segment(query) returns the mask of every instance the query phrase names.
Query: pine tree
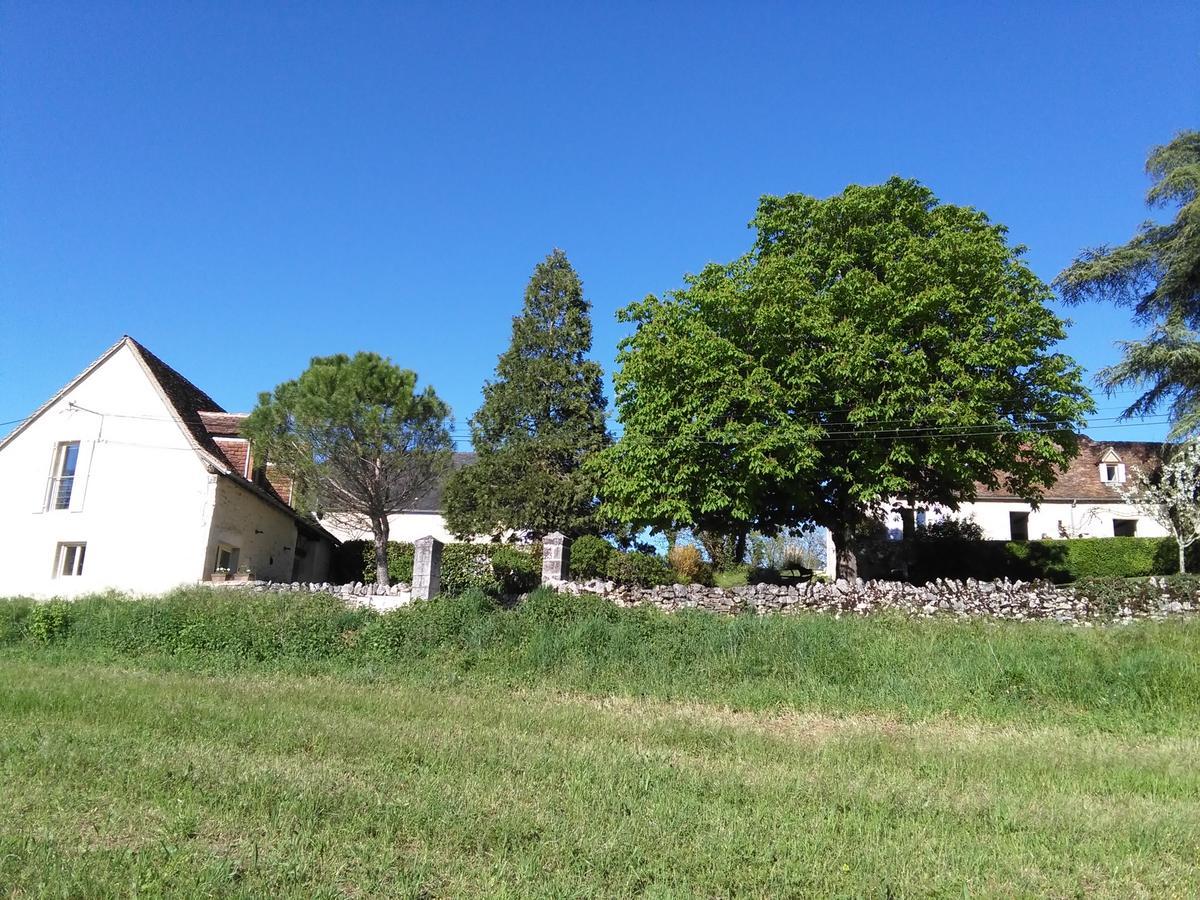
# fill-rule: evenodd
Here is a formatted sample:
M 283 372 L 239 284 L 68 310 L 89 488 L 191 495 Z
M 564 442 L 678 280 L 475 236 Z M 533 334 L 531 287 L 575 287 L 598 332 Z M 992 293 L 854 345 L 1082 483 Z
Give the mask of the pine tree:
M 459 535 L 480 534 L 499 535 L 509 530 L 540 536 L 557 530 L 572 535 L 599 531 L 596 515 L 596 477 L 582 467 L 587 458 L 612 442 L 606 427 L 606 407 L 600 365 L 586 358 L 592 339 L 590 304 L 584 297 L 581 281 L 563 252 L 556 249 L 536 267 L 525 292 L 523 312 L 513 319 L 511 347 L 499 357 L 494 378 L 483 387 L 484 402 L 470 422 L 477 462 L 456 472 L 447 486 L 445 512 L 450 529 Z

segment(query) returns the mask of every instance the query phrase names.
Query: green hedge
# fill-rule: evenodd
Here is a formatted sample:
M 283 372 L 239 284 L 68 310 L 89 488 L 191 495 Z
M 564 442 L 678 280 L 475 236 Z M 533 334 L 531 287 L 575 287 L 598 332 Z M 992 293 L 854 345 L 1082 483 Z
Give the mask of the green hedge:
M 475 589 L 493 597 L 524 593 L 534 589 L 540 582 L 542 550 L 540 544 L 520 545 L 450 543 L 443 546 L 441 568 L 441 593 L 455 597 Z M 413 574 L 414 546 L 407 542 L 388 542 L 388 563 L 389 579 L 393 582 L 411 583 Z M 352 545 L 344 554 L 357 554 L 358 565 L 349 581 L 360 580 L 368 584 L 376 581 L 374 545 L 370 540 L 343 543 L 343 548 Z
M 570 577 L 580 580 L 587 580 L 606 577 L 609 560 L 619 551 L 604 539 L 593 535 L 583 535 L 574 540 L 570 547 Z
M 953 539 L 919 539 L 913 543 L 913 557 L 909 567 L 910 580 L 920 583 L 938 578 L 993 580 L 1004 578 L 1026 580 L 1043 579 L 1059 583 L 1071 582 L 1084 578 L 1131 577 L 1175 574 L 1178 569 L 1177 544 L 1173 538 L 1114 537 L 1020 542 L 980 541 Z

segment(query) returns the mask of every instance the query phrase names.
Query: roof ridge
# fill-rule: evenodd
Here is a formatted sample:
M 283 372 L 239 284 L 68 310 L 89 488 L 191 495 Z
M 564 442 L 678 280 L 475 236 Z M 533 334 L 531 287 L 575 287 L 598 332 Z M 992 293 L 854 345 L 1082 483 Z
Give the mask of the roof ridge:
M 190 405 L 191 414 L 197 414 L 202 411 L 206 412 L 223 413 L 228 412 L 208 394 L 130 335 L 125 335 L 124 340 L 128 341 L 144 359 L 151 369 L 152 373 L 164 388 L 162 375 L 177 383 L 178 387 L 193 395 L 192 399 L 201 401 Z M 176 397 L 168 391 L 169 398 L 175 406 Z M 177 408 L 177 412 L 184 412 Z

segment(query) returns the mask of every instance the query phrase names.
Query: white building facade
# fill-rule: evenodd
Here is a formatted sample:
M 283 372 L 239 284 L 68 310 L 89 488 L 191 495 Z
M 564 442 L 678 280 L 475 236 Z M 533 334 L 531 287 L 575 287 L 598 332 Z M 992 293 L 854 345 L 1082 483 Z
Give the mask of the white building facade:
M 899 540 L 904 536 L 904 519 L 911 514 L 915 528 L 949 519 L 973 522 L 979 526 L 984 540 L 1013 541 L 1115 537 L 1166 537 L 1170 534 L 1158 521 L 1122 498 L 1121 490 L 1138 471 L 1153 472 L 1160 464 L 1160 444 L 1153 442 L 1098 442 L 1081 434 L 1078 455 L 1052 486 L 1045 490 L 1036 506 L 1001 489 L 991 489 L 979 484 L 977 499 L 954 510 L 936 506 L 908 508 L 899 500 L 881 514 L 890 539 Z M 832 571 L 834 556 L 832 538 L 827 538 L 828 569 Z
M 188 381 L 132 339 L 126 336 L 0 443 L 0 596 L 73 596 L 111 589 L 139 593 L 158 593 L 179 585 L 200 582 L 225 569 L 274 580 L 319 580 L 325 577 L 334 540 L 294 511 L 269 482 L 253 473 L 247 441 L 229 430 L 232 417 Z

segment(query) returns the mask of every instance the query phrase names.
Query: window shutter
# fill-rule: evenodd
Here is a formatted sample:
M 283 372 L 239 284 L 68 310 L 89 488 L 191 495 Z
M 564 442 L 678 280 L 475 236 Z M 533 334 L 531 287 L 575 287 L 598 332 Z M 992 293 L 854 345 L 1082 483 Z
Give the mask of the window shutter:
M 77 512 L 83 510 L 95 441 L 80 441 L 75 474 L 69 506 L 70 512 Z
M 55 468 L 58 462 L 58 453 L 59 445 L 56 441 L 50 445 L 48 454 L 49 462 L 45 475 L 34 484 L 33 497 L 33 512 L 38 513 L 46 512 L 48 506 L 49 492 L 51 481 L 55 473 Z

